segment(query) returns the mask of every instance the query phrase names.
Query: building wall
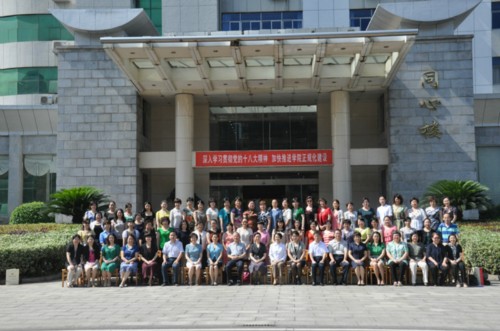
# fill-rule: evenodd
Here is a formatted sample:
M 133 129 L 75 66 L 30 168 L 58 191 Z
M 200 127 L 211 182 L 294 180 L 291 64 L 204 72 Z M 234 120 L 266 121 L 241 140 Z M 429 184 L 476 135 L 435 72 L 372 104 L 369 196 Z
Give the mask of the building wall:
M 313 1 L 307 0 L 303 0 L 303 28 L 318 28 L 349 27 L 350 24 L 349 19 L 349 0 L 337 0 L 333 1 L 327 0 L 317 0 Z
M 470 36 L 438 38 L 421 38 L 416 40 L 389 89 L 389 114 L 390 130 L 389 143 L 390 163 L 388 176 L 391 194 L 400 193 L 405 197 L 420 196 L 428 185 L 440 179 L 468 179 L 477 180 L 477 174 L 473 98 L 472 67 L 472 44 Z M 425 138 L 419 132 L 419 127 L 437 121 L 443 134 L 441 138 Z M 436 90 L 427 85 L 420 87 L 420 80 L 423 73 L 429 70 L 435 70 L 438 74 L 439 86 Z M 434 111 L 419 107 L 419 101 L 430 98 L 440 99 L 442 105 Z
M 57 189 L 66 188 L 75 186 L 90 185 L 101 189 L 121 206 L 130 201 L 135 206 L 142 205 L 142 176 L 138 167 L 138 137 L 141 133 L 137 123 L 142 114 L 138 113 L 136 90 L 129 81 L 107 56 L 102 48 L 80 47 L 59 50 L 59 121 L 57 139 L 58 165 Z
M 210 32 L 219 30 L 219 5 L 217 0 L 162 0 L 162 23 L 163 35 L 181 34 Z

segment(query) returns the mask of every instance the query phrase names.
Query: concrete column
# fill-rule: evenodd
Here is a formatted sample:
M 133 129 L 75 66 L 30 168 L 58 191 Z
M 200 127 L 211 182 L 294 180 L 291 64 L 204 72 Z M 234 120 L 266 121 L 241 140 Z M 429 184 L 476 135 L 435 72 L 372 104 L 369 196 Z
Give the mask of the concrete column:
M 335 91 L 331 93 L 331 110 L 332 132 L 333 157 L 334 161 L 333 172 L 333 186 L 334 198 L 339 199 L 342 205 L 346 203 L 352 199 L 351 161 L 350 158 L 350 115 L 349 92 L 343 91 Z
M 192 156 L 193 148 L 194 106 L 193 96 L 189 94 L 178 94 L 175 98 L 175 144 L 176 156 L 175 183 L 176 197 L 178 197 L 184 202 L 189 196 L 194 197 L 194 173 Z
M 16 207 L 22 204 L 23 198 L 23 137 L 20 135 L 9 135 L 9 161 L 8 184 L 8 211 L 9 215 Z

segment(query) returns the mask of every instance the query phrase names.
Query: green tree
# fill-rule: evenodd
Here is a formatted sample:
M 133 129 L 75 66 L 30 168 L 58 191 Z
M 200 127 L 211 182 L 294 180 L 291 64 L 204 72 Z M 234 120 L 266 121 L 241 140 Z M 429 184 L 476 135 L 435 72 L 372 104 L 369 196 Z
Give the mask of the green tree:
M 73 216 L 72 222 L 77 224 L 81 222 L 86 211 L 89 208 L 90 202 L 94 201 L 97 205 L 98 209 L 104 209 L 108 201 L 108 196 L 101 191 L 93 187 L 81 186 L 83 187 L 76 187 L 68 189 L 62 189 L 52 194 L 50 200 L 47 204 L 46 213 L 55 214 L 61 214 L 69 216 Z

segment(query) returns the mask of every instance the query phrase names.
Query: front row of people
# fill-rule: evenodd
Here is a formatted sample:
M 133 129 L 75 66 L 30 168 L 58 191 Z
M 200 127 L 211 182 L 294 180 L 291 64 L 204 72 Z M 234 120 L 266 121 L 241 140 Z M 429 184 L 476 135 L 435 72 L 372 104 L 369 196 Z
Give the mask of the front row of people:
M 259 284 L 263 276 L 267 275 L 267 265 L 271 266 L 273 285 L 282 284 L 284 267 L 288 263 L 288 277 L 294 284 L 302 284 L 302 272 L 308 260 L 311 267 L 312 285 L 324 285 L 325 268 L 329 267 L 332 283 L 346 285 L 350 267 L 357 277 L 357 285 L 365 286 L 365 272 L 368 265 L 375 276 L 378 285 L 385 285 L 385 267 L 389 267 L 394 286 L 401 286 L 407 268 L 410 267 L 411 283 L 416 285 L 417 267 L 421 269 L 424 284 L 428 286 L 429 271 L 434 285 L 443 285 L 450 269 L 458 286 L 466 287 L 464 258 L 462 247 L 458 244 L 456 235 L 450 235 L 448 245 L 444 246 L 438 233 L 433 233 L 432 242 L 426 249 L 420 241 L 417 233 L 413 233 L 410 244 L 402 241 L 400 232 L 394 232 L 392 241 L 385 245 L 379 233 L 375 231 L 371 243 L 362 243 L 360 233 L 355 233 L 353 242 L 349 244 L 341 238 L 341 230 L 336 230 L 334 239 L 325 244 L 319 231 L 314 233 L 314 241 L 310 243 L 307 251 L 298 231 L 292 231 L 291 241 L 285 246 L 281 233 L 276 233 L 268 250 L 261 240 L 261 235 L 257 232 L 253 238 L 253 244 L 247 246 L 241 242 L 239 233 L 234 233 L 234 241 L 225 249 L 219 242 L 219 235 L 214 233 L 204 252 L 195 232 L 190 235 L 190 243 L 184 248 L 175 231 L 170 233 L 169 240 L 163 247 L 161 268 L 162 286 L 171 284 L 178 285 L 179 271 L 185 255 L 189 285 L 200 284 L 201 268 L 208 267 L 208 275 L 212 285 L 216 285 L 224 266 L 228 285 L 241 284 L 244 263 L 248 261 L 248 270 L 252 283 Z M 102 272 L 103 286 L 109 286 L 112 274 L 119 268 L 121 279 L 120 287 L 124 287 L 129 276 L 138 273 L 139 262 L 142 266 L 142 277 L 151 287 L 157 268 L 158 252 L 153 244 L 151 235 L 146 234 L 144 245 L 138 247 L 134 236 L 130 235 L 122 249 L 116 242 L 116 236 L 110 234 L 101 250 L 92 235 L 87 238 L 87 244 L 83 247 L 80 235 L 75 235 L 67 249 L 68 286 L 72 287 L 83 271 L 85 271 L 88 286 L 96 286 L 98 269 Z M 236 276 L 232 278 L 232 269 L 236 267 Z M 338 279 L 338 268 L 340 268 L 340 283 Z

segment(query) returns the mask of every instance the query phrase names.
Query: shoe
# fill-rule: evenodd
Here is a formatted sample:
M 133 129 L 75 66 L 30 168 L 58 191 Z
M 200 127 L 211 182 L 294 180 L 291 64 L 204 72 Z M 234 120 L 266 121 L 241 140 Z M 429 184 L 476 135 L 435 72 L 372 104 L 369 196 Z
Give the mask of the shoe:
M 162 282 L 161 287 L 163 287 L 167 286 L 167 283 L 163 283 Z
M 230 286 L 234 285 L 233 282 L 234 281 L 229 280 L 231 281 L 228 281 L 227 285 Z
M 241 286 L 241 281 L 238 280 L 237 283 L 238 286 Z
M 312 286 L 316 286 L 316 283 L 314 282 L 312 282 Z
M 179 284 L 178 283 L 174 283 L 174 286 L 179 286 Z
M 416 286 L 416 283 L 412 283 L 412 286 Z
M 338 285 L 337 282 L 332 282 L 334 283 L 331 285 L 336 286 Z
M 425 284 L 424 282 L 424 286 L 428 286 L 429 285 L 427 281 Z
M 320 283 L 320 286 L 324 286 L 324 283 Z
M 468 286 L 468 285 L 464 283 L 463 286 L 465 288 L 469 287 Z
M 458 288 L 460 288 L 461 287 L 459 283 L 457 283 L 456 286 Z
M 119 288 L 123 288 L 124 286 L 125 285 L 121 284 L 120 283 Z

